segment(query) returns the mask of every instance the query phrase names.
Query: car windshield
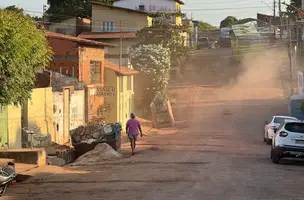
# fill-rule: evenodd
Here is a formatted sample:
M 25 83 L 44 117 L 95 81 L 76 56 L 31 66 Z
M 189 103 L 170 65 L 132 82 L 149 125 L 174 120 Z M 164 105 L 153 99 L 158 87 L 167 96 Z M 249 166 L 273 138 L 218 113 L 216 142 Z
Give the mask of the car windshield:
M 281 124 L 280 123 L 284 122 L 284 120 L 291 119 L 291 118 L 277 117 L 275 117 L 274 122 L 275 123 Z
M 294 122 L 292 123 L 287 123 L 285 126 L 285 128 L 287 131 L 300 133 L 304 133 L 304 123 L 300 123 Z

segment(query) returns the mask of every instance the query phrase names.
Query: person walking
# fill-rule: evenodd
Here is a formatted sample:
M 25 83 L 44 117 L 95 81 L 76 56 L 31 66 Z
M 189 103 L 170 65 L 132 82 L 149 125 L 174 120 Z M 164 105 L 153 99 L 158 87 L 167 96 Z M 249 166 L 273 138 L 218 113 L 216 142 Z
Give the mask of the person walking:
M 135 153 L 136 142 L 139 131 L 140 133 L 141 138 L 143 135 L 140 123 L 136 118 L 135 113 L 131 113 L 130 116 L 131 119 L 128 120 L 126 126 L 126 134 L 127 134 L 130 141 L 132 151 L 132 155 L 136 154 Z

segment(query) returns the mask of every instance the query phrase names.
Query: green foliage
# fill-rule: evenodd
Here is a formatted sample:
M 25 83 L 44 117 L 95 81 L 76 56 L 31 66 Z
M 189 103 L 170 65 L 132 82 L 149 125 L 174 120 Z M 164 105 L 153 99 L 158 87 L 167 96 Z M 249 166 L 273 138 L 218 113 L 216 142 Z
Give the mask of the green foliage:
M 212 31 L 219 30 L 219 28 L 212 25 L 206 22 L 204 22 L 200 21 L 198 24 L 199 31 Z
M 29 16 L 26 16 L 19 12 L 4 10 L 0 10 L 0 86 L 0 105 L 17 104 L 21 103 L 30 98 L 31 92 L 35 85 L 36 75 L 37 71 L 48 65 L 51 58 L 51 51 L 48 46 L 44 32 L 36 28 L 35 23 Z
M 110 0 L 48 0 L 49 8 L 46 12 L 49 17 L 49 21 L 54 21 L 61 20 L 68 17 L 75 16 L 88 17 L 92 15 L 92 7 L 90 2 L 94 2 L 108 4 L 112 5 L 114 1 Z
M 230 27 L 238 22 L 238 19 L 236 17 L 232 16 L 228 16 L 223 20 L 222 20 L 220 24 L 220 28 L 226 27 Z
M 185 49 L 184 44 L 184 39 L 182 35 L 182 33 L 186 32 L 190 32 L 190 30 L 188 26 L 179 26 L 171 24 L 161 23 L 155 25 L 151 27 L 140 30 L 137 34 L 138 38 L 142 41 L 141 44 L 160 44 L 165 48 L 166 48 L 170 49 L 171 55 L 171 59 L 177 59 L 181 56 Z
M 292 6 L 287 6 L 286 10 L 288 15 L 292 17 L 294 17 L 297 16 L 297 13 L 298 13 L 294 7 L 296 7 L 296 8 L 301 8 L 301 0 L 290 0 L 290 5 L 292 5 Z M 292 6 L 294 6 L 293 8 Z M 287 4 L 287 5 L 289 5 Z
M 240 19 L 235 23 L 238 24 L 244 24 L 249 22 L 258 21 L 256 19 L 252 18 L 243 18 L 245 19 Z
M 137 70 L 145 74 L 150 77 L 151 85 L 150 91 L 153 96 L 159 91 L 163 95 L 166 91 L 170 76 L 170 70 L 171 66 L 170 61 L 170 49 L 166 48 L 159 44 L 151 44 L 147 45 L 141 45 L 137 47 L 132 51 L 131 56 L 131 60 L 132 64 L 135 68 Z
M 21 8 L 16 7 L 15 5 L 13 5 L 6 7 L 5 10 L 10 11 L 16 12 L 20 14 L 23 14 L 24 12 L 25 11 Z

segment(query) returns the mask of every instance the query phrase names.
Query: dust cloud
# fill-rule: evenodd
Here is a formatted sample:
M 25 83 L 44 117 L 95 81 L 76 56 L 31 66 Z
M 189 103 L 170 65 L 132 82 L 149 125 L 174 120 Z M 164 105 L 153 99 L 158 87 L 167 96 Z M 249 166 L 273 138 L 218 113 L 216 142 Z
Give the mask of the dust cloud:
M 234 78 L 234 82 L 230 85 L 224 86 L 223 91 L 219 91 L 216 96 L 216 99 L 234 100 L 255 99 L 265 99 L 282 98 L 286 95 L 286 91 L 288 82 L 288 55 L 286 49 L 270 49 L 269 50 L 257 53 L 250 53 L 246 55 L 242 60 L 240 66 L 241 72 L 238 76 Z
M 213 87 L 211 81 L 208 87 L 195 84 L 191 86 L 171 88 L 169 91 L 169 97 L 175 102 L 174 107 L 177 108 L 175 114 L 178 119 L 184 119 L 187 112 L 187 119 L 191 118 L 197 120 L 201 119 L 201 114 L 198 110 L 203 110 L 204 114 L 208 114 L 210 120 L 215 118 L 219 119 L 218 113 L 219 115 L 232 117 L 230 116 L 239 112 L 246 113 L 246 105 L 253 103 L 258 105 L 260 100 L 282 99 L 287 96 L 288 87 L 289 67 L 288 56 L 286 48 L 269 48 L 263 52 L 249 53 L 243 58 L 241 63 L 237 64 L 235 63 L 227 64 L 226 59 L 221 65 L 217 65 L 218 69 L 215 70 L 220 73 L 218 78 L 216 73 L 212 79 L 213 80 L 225 77 L 227 80 L 221 80 L 224 84 Z M 201 76 L 202 82 L 206 75 L 205 71 L 197 71 Z M 226 106 L 220 106 L 228 102 L 234 105 L 232 110 Z M 186 79 L 182 81 L 189 82 L 189 80 Z M 230 74 L 222 74 L 227 72 Z M 211 70 L 206 68 L 205 70 Z

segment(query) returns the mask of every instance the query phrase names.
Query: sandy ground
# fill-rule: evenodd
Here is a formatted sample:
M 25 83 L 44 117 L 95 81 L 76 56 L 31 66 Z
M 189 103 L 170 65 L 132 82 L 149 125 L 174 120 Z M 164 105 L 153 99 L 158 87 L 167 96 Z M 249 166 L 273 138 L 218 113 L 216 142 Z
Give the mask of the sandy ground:
M 177 103 L 173 106 L 176 120 L 186 120 L 189 126 L 180 126 L 175 129 L 167 129 L 159 130 L 157 135 L 147 136 L 139 140 L 137 154 L 131 158 L 127 143 L 123 148 L 125 157 L 118 161 L 110 161 L 98 166 L 71 168 L 59 168 L 35 169 L 30 172 L 34 177 L 11 188 L 3 199 L 10 200 L 65 200 L 69 199 L 78 200 L 98 200 L 102 199 L 115 200 L 127 199 L 146 200 L 192 200 L 210 200 L 272 200 L 303 199 L 304 193 L 302 189 L 304 181 L 304 162 L 300 161 L 288 160 L 283 161 L 281 165 L 272 164 L 269 157 L 270 147 L 263 142 L 263 122 L 272 115 L 283 115 L 288 113 L 287 101 L 283 99 L 282 91 L 277 88 L 262 90 L 252 90 L 235 85 L 228 88 L 214 89 L 208 93 L 205 88 L 198 88 L 194 91 L 180 89 L 173 91 Z M 187 99 L 191 99 L 192 103 L 187 103 Z

